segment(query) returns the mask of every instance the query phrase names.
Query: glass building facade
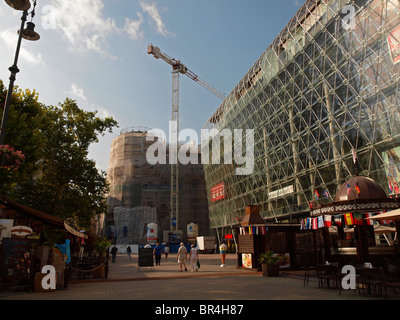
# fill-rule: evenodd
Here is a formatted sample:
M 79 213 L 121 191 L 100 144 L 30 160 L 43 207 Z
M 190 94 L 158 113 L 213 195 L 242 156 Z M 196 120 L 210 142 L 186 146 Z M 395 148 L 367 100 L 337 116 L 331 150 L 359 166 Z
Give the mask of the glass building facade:
M 314 0 L 307 1 L 256 62 L 207 122 L 203 128 L 228 129 L 254 129 L 254 169 L 251 175 L 235 175 L 236 164 L 204 164 L 210 215 L 211 228 L 237 225 L 245 213 L 246 205 L 257 205 L 263 218 L 267 221 L 292 221 L 297 218 L 309 216 L 310 206 L 332 202 L 339 187 L 356 173 L 373 179 L 383 186 L 389 196 L 400 193 L 400 115 L 400 4 L 398 0 Z M 353 161 L 354 153 L 357 158 L 357 167 Z

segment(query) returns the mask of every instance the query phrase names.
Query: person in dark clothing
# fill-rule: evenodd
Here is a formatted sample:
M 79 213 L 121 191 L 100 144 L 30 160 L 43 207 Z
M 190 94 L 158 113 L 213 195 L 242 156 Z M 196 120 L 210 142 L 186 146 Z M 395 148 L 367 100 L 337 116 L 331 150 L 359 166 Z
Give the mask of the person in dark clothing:
M 156 245 L 156 246 L 153 251 L 153 255 L 155 256 L 156 265 L 160 265 L 162 252 L 162 248 L 159 244 L 158 242 Z
M 131 260 L 131 253 L 132 251 L 129 245 L 127 248 L 127 254 L 128 260 Z
M 118 250 L 116 247 L 116 245 L 113 245 L 115 246 L 111 249 L 112 259 L 112 263 L 115 263 L 116 259 L 116 257 Z

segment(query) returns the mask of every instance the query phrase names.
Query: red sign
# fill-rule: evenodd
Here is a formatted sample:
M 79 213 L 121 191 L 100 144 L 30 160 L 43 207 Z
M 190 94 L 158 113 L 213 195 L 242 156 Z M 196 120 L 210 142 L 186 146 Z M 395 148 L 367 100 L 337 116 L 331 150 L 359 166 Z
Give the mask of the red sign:
M 211 188 L 211 201 L 214 202 L 219 200 L 224 199 L 225 195 L 224 194 L 224 184 L 222 183 L 219 184 Z
M 233 239 L 233 234 L 226 234 L 225 237 L 225 239 L 230 240 L 228 239 Z

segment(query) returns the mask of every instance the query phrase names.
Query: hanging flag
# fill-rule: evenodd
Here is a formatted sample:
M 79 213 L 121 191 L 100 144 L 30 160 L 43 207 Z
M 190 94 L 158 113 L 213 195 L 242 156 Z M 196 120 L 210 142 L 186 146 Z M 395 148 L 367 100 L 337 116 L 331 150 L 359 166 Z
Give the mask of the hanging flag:
M 337 215 L 335 216 L 334 217 L 334 221 L 336 225 L 340 227 L 341 225 L 342 227 L 342 216 L 338 215 Z
M 393 187 L 391 183 L 391 181 L 387 182 L 389 183 L 389 193 L 393 193 Z
M 300 231 L 301 230 L 305 230 L 305 219 L 301 219 Z
M 315 189 L 315 195 L 316 199 L 319 199 L 320 196 L 318 191 L 319 190 Z
M 366 219 L 367 225 L 373 225 L 375 223 L 374 220 L 370 219 Z M 371 213 L 366 213 L 366 218 L 369 218 L 373 216 L 373 214 Z
M 349 184 L 347 184 L 347 193 L 349 196 L 351 189 L 351 188 Z
M 380 220 L 380 223 L 386 225 L 387 225 L 393 222 L 392 220 Z M 378 214 L 386 213 L 386 211 L 380 211 Z
M 319 216 L 318 219 L 317 225 L 318 223 L 318 228 L 323 228 L 324 226 L 324 216 Z
M 356 183 L 355 187 L 355 191 L 356 190 L 359 195 L 360 193 L 360 189 L 358 183 Z
M 354 225 L 354 222 L 352 213 L 347 213 L 349 214 L 345 214 L 345 224 L 349 226 L 350 225 Z
M 312 229 L 314 230 L 318 229 L 318 218 L 313 218 L 312 225 Z
M 324 217 L 324 226 L 329 228 L 330 226 L 331 228 L 331 223 L 332 217 L 331 215 L 327 215 L 325 216 Z
M 329 193 L 327 189 L 325 189 L 323 193 L 323 197 L 324 196 L 327 198 L 329 198 Z
M 357 225 L 362 226 L 364 223 L 363 214 L 359 213 L 354 213 L 353 218 L 354 224 Z
M 356 164 L 357 158 L 356 152 L 355 152 L 354 148 L 352 148 L 352 152 L 353 160 L 354 164 Z

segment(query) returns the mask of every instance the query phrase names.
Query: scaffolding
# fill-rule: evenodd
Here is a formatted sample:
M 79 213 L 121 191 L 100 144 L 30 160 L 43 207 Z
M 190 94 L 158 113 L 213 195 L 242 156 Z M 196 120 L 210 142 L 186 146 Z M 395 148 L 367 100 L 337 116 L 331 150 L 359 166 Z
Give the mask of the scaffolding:
M 156 142 L 147 141 L 147 137 L 152 134 L 149 128 L 136 126 L 121 130 L 121 134 L 112 141 L 107 176 L 110 187 L 108 198 L 109 211 L 110 215 L 108 221 L 108 226 L 114 226 L 117 233 L 118 244 L 126 244 L 132 241 L 142 242 L 145 235 L 142 231 L 148 222 L 155 223 L 159 226 L 159 240 L 163 239 L 163 231 L 170 229 L 171 184 L 170 186 L 171 167 L 168 163 L 169 155 L 169 148 L 167 143 L 163 141 L 158 143 L 165 144 L 166 154 L 166 164 L 150 164 L 146 157 L 148 148 Z M 208 235 L 210 231 L 206 191 L 203 167 L 199 160 L 197 165 L 190 163 L 181 167 L 179 178 L 180 193 L 179 202 L 182 214 L 177 224 L 177 230 L 186 230 L 187 225 L 193 222 L 198 224 L 199 232 L 204 235 Z M 201 153 L 197 153 L 198 159 Z
M 235 176 L 235 164 L 204 165 L 209 203 L 211 228 L 236 225 L 244 215 L 246 206 L 257 205 L 260 209 L 260 214 L 268 221 L 288 220 L 308 214 L 311 206 L 333 201 L 336 193 L 341 184 L 356 173 L 353 161 L 353 151 L 357 153 L 357 173 L 372 178 L 384 186 L 389 194 L 394 195 L 400 193 L 400 98 L 399 94 L 400 76 L 399 70 L 400 54 L 400 6 L 397 0 L 316 0 L 306 2 L 209 119 L 203 128 L 228 129 L 254 129 L 254 172 L 247 176 Z M 224 185 L 225 197 L 216 201 L 211 200 L 211 190 L 220 184 Z

